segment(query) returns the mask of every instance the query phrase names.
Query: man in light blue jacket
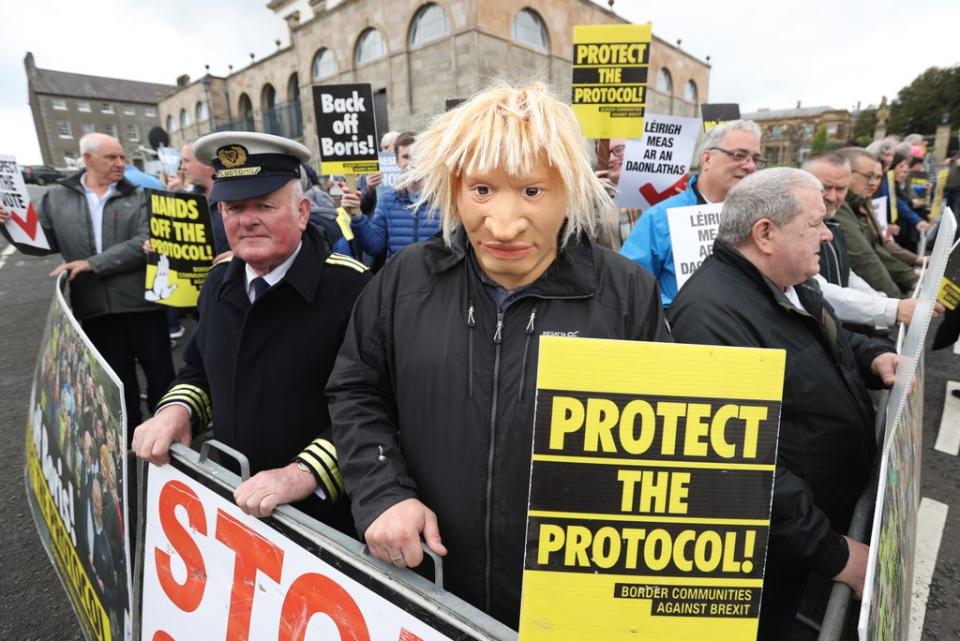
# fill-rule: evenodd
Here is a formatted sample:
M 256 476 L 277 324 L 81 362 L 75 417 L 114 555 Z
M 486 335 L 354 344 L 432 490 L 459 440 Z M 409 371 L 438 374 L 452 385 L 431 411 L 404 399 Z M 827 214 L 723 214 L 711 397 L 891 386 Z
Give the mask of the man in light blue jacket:
M 761 130 L 754 121 L 736 120 L 719 125 L 705 135 L 700 154 L 700 173 L 690 179 L 686 190 L 659 203 L 644 212 L 619 252 L 645 268 L 658 280 L 663 307 L 669 307 L 678 291 L 667 214 L 667 209 L 722 202 L 730 190 L 744 177 L 764 167 L 767 161 L 761 155 Z

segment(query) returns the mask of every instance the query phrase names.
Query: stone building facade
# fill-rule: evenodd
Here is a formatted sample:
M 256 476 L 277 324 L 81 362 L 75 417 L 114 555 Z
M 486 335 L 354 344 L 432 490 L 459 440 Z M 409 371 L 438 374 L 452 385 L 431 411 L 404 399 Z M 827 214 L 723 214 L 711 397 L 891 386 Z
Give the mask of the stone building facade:
M 147 156 L 139 148 L 146 144 L 149 130 L 160 124 L 158 103 L 161 97 L 172 92 L 174 86 L 78 74 L 37 68 L 32 53 L 28 52 L 24 60 L 28 82 L 29 101 L 44 164 L 62 168 L 74 168 L 79 157 L 79 140 L 85 134 L 95 132 L 106 133 L 119 139 L 129 160 L 141 166 Z
M 389 0 L 341 0 L 337 2 L 294 0 L 272 0 L 267 6 L 288 31 L 290 45 L 223 78 L 208 75 L 195 82 L 186 81 L 160 103 L 160 116 L 176 144 L 216 129 L 251 129 L 299 138 L 318 154 L 311 86 L 316 84 L 371 83 L 379 132 L 424 128 L 432 117 L 443 111 L 446 99 L 467 97 L 499 77 L 516 83 L 538 78 L 550 85 L 558 95 L 570 99 L 574 24 L 625 23 L 621 17 L 589 0 Z M 650 48 L 649 84 L 647 110 L 651 113 L 698 114 L 698 103 L 709 101 L 709 65 L 655 36 Z M 195 117 L 208 104 L 205 119 Z
M 818 130 L 823 129 L 826 134 L 826 144 L 830 147 L 838 147 L 852 137 L 854 119 L 849 111 L 825 106 L 803 107 L 798 103 L 796 108 L 779 110 L 761 109 L 755 112 L 743 114 L 743 118 L 756 121 L 763 131 L 763 153 L 772 165 L 796 166 L 810 154 Z

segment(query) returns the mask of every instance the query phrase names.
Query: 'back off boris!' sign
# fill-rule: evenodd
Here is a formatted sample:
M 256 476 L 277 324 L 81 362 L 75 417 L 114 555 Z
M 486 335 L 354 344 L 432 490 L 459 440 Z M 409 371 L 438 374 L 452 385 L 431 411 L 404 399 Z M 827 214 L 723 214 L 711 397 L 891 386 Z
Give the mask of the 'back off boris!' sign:
M 574 25 L 573 39 L 574 45 L 573 59 L 572 106 L 587 138 L 637 138 L 641 136 L 645 106 L 651 32 L 651 24 L 638 25 L 623 24 L 615 25 Z
M 785 359 L 784 351 L 549 337 L 541 339 L 531 487 L 520 630 L 521 641 L 581 638 L 604 640 L 625 639 L 641 631 L 643 640 L 696 639 L 755 640 L 769 526 Z
M 191 307 L 196 306 L 201 288 L 213 261 L 212 228 L 207 200 L 203 195 L 146 190 L 149 211 L 151 252 L 147 258 L 145 300 L 176 307 Z
M 316 85 L 313 89 L 317 132 L 321 156 L 321 173 L 326 175 L 374 173 L 378 171 L 378 146 L 371 84 Z

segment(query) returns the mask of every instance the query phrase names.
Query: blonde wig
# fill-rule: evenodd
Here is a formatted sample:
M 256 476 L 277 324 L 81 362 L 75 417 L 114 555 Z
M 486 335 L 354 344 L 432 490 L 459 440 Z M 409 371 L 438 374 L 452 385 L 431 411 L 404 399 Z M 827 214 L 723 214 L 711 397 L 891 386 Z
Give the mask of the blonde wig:
M 424 207 L 440 215 L 444 240 L 449 246 L 454 229 L 461 222 L 456 206 L 456 193 L 464 174 L 478 174 L 501 168 L 514 177 L 529 174 L 540 157 L 558 171 L 565 188 L 567 199 L 566 224 L 561 244 L 581 232 L 593 237 L 600 220 L 614 205 L 593 171 L 588 158 L 587 143 L 579 124 L 570 107 L 551 95 L 544 83 L 534 82 L 521 88 L 498 84 L 479 93 L 457 107 L 435 118 L 428 129 L 418 136 L 413 152 L 413 162 L 398 186 L 403 187 L 420 181 L 421 190 L 414 207 Z

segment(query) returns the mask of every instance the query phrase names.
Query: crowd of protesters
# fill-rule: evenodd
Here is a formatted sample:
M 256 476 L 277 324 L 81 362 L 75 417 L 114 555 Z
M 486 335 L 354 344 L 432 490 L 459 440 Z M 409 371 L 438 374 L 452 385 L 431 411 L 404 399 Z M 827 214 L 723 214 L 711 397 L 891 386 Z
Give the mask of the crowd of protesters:
M 598 172 L 572 110 L 535 83 L 521 88 L 496 85 L 437 118 L 426 131 L 385 135 L 381 148 L 394 151 L 403 174 L 397 188 L 385 187 L 379 174 L 367 175 L 336 202 L 311 167 L 309 151 L 299 143 L 259 133 L 213 133 L 183 147 L 184 177 L 167 184 L 207 195 L 217 215 L 217 258 L 201 294 L 198 325 L 184 349 L 184 366 L 174 378 L 168 368 L 149 381 L 151 419 L 140 422 L 140 396 L 126 395 L 133 451 L 142 458 L 163 465 L 172 442 L 189 443 L 212 425 L 215 436 L 250 457 L 253 475 L 234 494 L 242 509 L 259 517 L 288 502 L 365 541 L 375 556 L 398 567 L 417 567 L 422 559 L 421 541 L 446 559 L 448 589 L 511 627 L 518 625 L 539 337 L 545 333 L 586 337 L 778 348 L 788 351 L 760 639 L 787 639 L 809 574 L 818 573 L 862 593 L 868 546 L 843 535 L 876 456 L 869 389 L 892 385 L 898 361 L 889 331 L 912 317 L 922 234 L 932 232 L 931 182 L 911 182 L 927 155 L 922 139 L 883 140 L 864 150 L 854 146 L 806 158 L 801 169 L 765 168 L 761 127 L 748 120 L 727 121 L 703 136 L 694 172 L 680 192 L 646 211 L 617 211 L 611 199 L 621 173 L 625 140 L 606 140 L 607 168 Z M 142 194 L 117 172 L 116 141 L 100 134 L 80 141 L 87 169 L 47 194 L 38 209 L 44 230 L 67 261 L 75 311 L 121 377 L 138 361 L 146 369 L 170 357 L 162 314 L 143 298 L 147 217 Z M 722 201 L 722 224 L 711 256 L 678 291 L 666 209 Z M 960 155 L 953 146 L 945 198 L 955 206 L 960 195 Z M 123 234 L 99 237 L 103 212 L 124 217 Z M 235 171 L 222 150 L 240 146 L 249 171 Z M 874 211 L 874 199 L 884 196 L 897 217 Z

